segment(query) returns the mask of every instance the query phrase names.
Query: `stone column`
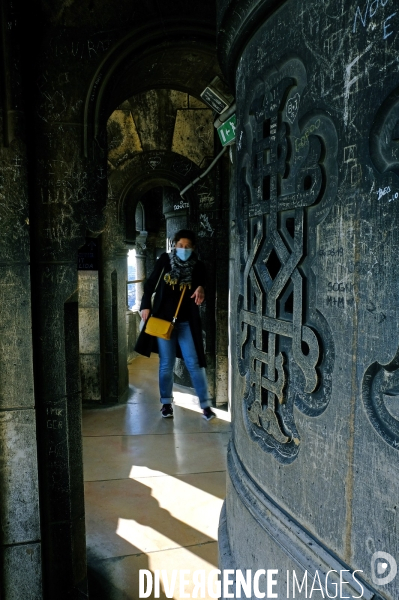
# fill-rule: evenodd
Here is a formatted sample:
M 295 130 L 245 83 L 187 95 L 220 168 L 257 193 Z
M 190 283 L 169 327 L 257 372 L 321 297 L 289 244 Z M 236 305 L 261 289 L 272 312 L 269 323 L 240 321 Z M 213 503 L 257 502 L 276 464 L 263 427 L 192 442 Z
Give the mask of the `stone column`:
M 99 309 L 98 271 L 89 271 L 78 271 L 79 326 L 79 338 L 80 368 L 82 395 L 82 402 L 101 402 L 100 348 Z
M 217 349 L 216 345 L 217 297 L 216 280 L 218 268 L 223 269 L 222 263 L 219 267 L 218 259 L 217 236 L 221 225 L 219 221 L 220 204 L 219 191 L 216 185 L 216 171 L 214 168 L 205 179 L 193 188 L 190 201 L 191 205 L 190 220 L 191 227 L 197 232 L 197 248 L 200 259 L 205 263 L 207 275 L 206 296 L 206 302 L 201 308 L 201 315 L 206 355 L 208 384 L 211 397 L 216 400 L 215 374 L 216 370 L 216 357 Z
M 25 115 L 21 108 L 21 75 L 19 71 L 19 22 L 9 2 L 3 2 L 0 9 L 0 26 L 6 51 L 5 56 L 1 52 L 0 73 L 1 88 L 0 101 L 0 220 L 1 225 L 0 246 L 0 521 L 0 596 L 5 599 L 30 598 L 38 600 L 42 597 L 41 552 L 36 437 L 36 423 L 32 357 L 31 316 L 30 243 L 29 196 L 27 174 L 27 152 L 25 140 Z
M 229 278 L 229 231 L 232 236 L 232 229 L 229 225 L 229 159 L 225 156 L 216 168 L 220 170 L 218 180 L 218 213 L 219 217 L 215 227 L 216 259 L 216 308 L 215 312 L 216 320 L 215 343 L 215 395 L 216 405 L 228 405 L 228 374 L 229 370 L 228 353 Z
M 105 231 L 102 236 L 102 262 L 100 266 L 100 318 L 102 374 L 102 401 L 106 403 L 114 403 L 123 401 L 127 397 L 128 389 L 126 317 L 126 286 L 127 264 L 127 251 L 118 232 L 118 228 L 110 227 L 112 221 L 108 212 L 107 221 Z
M 399 72 L 385 68 L 391 56 L 399 53 L 399 39 L 388 12 L 354 12 L 353 2 L 332 3 L 314 19 L 316 4 L 313 0 L 288 0 L 272 11 L 268 2 L 253 3 L 237 0 L 234 4 L 220 1 L 219 58 L 226 78 L 236 83 L 237 134 L 232 218 L 235 222 L 231 288 L 232 432 L 229 451 L 226 503 L 219 528 L 220 568 L 259 570 L 265 564 L 278 571 L 273 592 L 282 599 L 295 595 L 293 577 L 330 595 L 344 572 L 348 597 L 399 599 L 396 573 L 399 481 L 398 474 L 399 424 L 399 234 L 399 155 L 398 150 Z M 337 95 L 334 71 L 337 64 L 347 66 L 346 92 Z
M 60 599 L 85 597 L 87 590 L 81 419 L 81 395 L 79 365 L 79 342 L 77 256 L 78 250 L 85 242 L 86 230 L 98 231 L 101 202 L 105 194 L 101 157 L 94 155 L 91 161 L 82 156 L 83 127 L 72 123 L 57 123 L 48 105 L 47 122 L 39 127 L 36 135 L 37 177 L 36 202 L 32 225 L 35 252 L 32 257 L 33 313 L 33 328 L 35 355 L 35 387 L 36 393 L 42 534 L 43 538 L 44 582 L 46 597 Z M 98 168 L 92 167 L 95 160 Z
M 181 198 L 177 189 L 171 188 L 163 188 L 163 211 L 166 221 L 166 234 L 168 247 L 167 250 L 169 250 L 171 241 L 175 233 L 179 230 L 188 227 L 189 206 L 189 202 Z
M 127 397 L 128 391 L 128 379 L 127 358 L 128 354 L 126 312 L 127 250 L 125 242 L 126 237 L 123 223 L 119 220 L 116 197 L 112 190 L 112 184 L 109 184 L 107 199 L 105 227 L 101 237 L 101 259 L 99 268 L 100 328 L 101 357 L 102 371 L 102 403 L 115 403 L 124 401 Z

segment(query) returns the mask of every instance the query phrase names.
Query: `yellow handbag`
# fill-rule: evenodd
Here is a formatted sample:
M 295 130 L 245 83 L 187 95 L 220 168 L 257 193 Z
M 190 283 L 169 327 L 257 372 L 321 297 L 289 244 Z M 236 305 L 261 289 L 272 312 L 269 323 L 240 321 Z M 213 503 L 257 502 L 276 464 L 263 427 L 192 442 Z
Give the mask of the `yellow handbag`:
M 150 335 L 164 339 L 170 340 L 174 327 L 174 326 L 181 304 L 186 289 L 186 285 L 182 291 L 178 305 L 174 316 L 171 323 L 166 320 L 151 316 L 148 320 L 145 328 L 145 332 Z

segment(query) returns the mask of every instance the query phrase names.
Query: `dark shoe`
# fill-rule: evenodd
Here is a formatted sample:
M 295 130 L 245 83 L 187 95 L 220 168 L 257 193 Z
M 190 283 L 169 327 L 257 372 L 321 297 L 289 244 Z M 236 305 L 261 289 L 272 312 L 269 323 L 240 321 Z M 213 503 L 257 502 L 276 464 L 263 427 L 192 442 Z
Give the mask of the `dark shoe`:
M 216 415 L 209 406 L 208 408 L 203 409 L 203 418 L 209 421 L 214 418 L 216 417 Z
M 161 413 L 163 418 L 168 418 L 173 417 L 173 409 L 171 404 L 163 404 L 161 409 Z

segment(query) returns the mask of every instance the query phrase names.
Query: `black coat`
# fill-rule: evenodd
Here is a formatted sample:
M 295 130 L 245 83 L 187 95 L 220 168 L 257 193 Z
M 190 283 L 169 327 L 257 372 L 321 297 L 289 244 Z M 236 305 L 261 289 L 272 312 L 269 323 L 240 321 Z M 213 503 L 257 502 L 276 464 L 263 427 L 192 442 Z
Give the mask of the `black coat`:
M 163 253 L 157 261 L 154 269 L 144 285 L 144 293 L 141 301 L 140 310 L 147 309 L 151 309 L 151 298 L 159 279 L 159 281 L 154 300 L 152 314 L 157 317 L 161 309 L 166 285 L 168 285 L 164 280 L 164 275 L 172 270 L 169 257 L 167 253 Z M 190 299 L 189 323 L 198 357 L 200 367 L 206 367 L 206 361 L 202 338 L 202 327 L 199 312 L 199 308 L 195 303 L 194 299 Z M 152 352 L 158 352 L 157 338 L 146 333 L 144 327 L 137 340 L 135 348 L 136 352 L 145 356 L 149 357 Z M 190 295 L 200 286 L 205 287 L 206 279 L 205 265 L 199 260 L 193 268 L 193 274 L 191 291 Z M 182 359 L 181 350 L 177 343 L 177 356 Z M 160 276 L 163 268 L 164 270 L 161 279 Z

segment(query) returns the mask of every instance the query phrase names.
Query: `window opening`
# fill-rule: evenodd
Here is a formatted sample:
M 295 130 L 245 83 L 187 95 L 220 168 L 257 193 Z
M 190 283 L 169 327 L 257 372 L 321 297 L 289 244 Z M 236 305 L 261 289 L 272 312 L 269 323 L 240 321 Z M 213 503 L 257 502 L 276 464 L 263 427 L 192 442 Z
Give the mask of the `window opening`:
M 136 255 L 136 249 L 132 249 L 128 251 L 127 264 L 127 305 L 130 310 L 139 310 L 138 302 L 141 300 L 137 296 L 137 284 L 143 282 L 143 279 L 136 279 L 137 270 Z

